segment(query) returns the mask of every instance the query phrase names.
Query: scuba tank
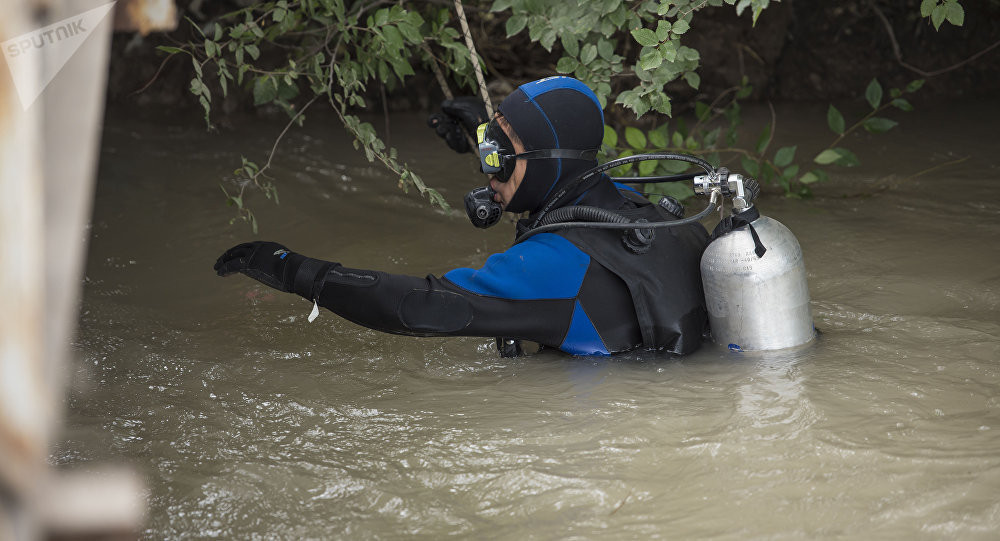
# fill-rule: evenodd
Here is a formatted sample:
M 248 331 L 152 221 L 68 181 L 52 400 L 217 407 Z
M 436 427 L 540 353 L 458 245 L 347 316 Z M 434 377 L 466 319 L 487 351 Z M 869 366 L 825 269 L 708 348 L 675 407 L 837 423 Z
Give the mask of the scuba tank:
M 713 189 L 732 196 L 733 206 L 732 216 L 722 221 L 713 233 L 711 242 L 703 254 L 700 265 L 712 336 L 715 342 L 736 351 L 772 350 L 798 346 L 816 337 L 809 306 L 809 293 L 801 248 L 792 232 L 777 220 L 761 216 L 751 202 L 756 197 L 759 188 L 753 179 L 731 174 L 722 167 L 715 174 L 695 177 L 696 193 L 710 193 Z
M 732 215 L 722 220 L 716 228 L 700 262 L 701 275 L 713 341 L 736 351 L 774 350 L 803 345 L 816 336 L 810 312 L 808 287 L 801 248 L 791 231 L 776 220 L 761 216 L 752 202 L 760 192 L 755 179 L 731 173 L 725 168 L 715 168 L 700 158 L 678 154 L 658 153 L 614 159 L 581 175 L 577 183 L 591 182 L 594 176 L 615 166 L 647 160 L 669 159 L 689 162 L 702 168 L 706 175 L 682 174 L 669 176 L 611 178 L 615 182 L 646 183 L 694 180 L 696 194 L 709 196 L 709 205 L 697 215 L 673 221 L 655 222 L 637 222 L 612 211 L 587 207 L 568 207 L 549 213 L 549 207 L 543 209 L 532 228 L 518 237 L 515 243 L 538 233 L 570 227 L 624 230 L 623 242 L 634 251 L 655 240 L 652 230 L 683 225 L 698 221 L 717 209 L 721 199 L 729 197 L 733 203 Z

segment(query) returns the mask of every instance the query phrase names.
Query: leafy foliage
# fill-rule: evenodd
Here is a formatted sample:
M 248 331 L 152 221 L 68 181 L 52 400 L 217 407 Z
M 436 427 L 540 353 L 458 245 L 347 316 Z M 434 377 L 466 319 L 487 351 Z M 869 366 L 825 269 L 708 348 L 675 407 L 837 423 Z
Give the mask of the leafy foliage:
M 671 115 L 671 100 L 664 88 L 670 82 L 681 79 L 696 90 L 700 84 L 700 77 L 696 72 L 700 59 L 698 51 L 682 44 L 681 39 L 691 28 L 696 12 L 707 7 L 734 5 L 738 14 L 750 8 L 755 22 L 771 0 L 695 0 L 622 2 L 618 0 L 569 0 L 562 2 L 540 2 L 536 0 L 494 0 L 492 12 L 512 12 L 506 26 L 508 38 L 527 29 L 530 39 L 550 52 L 559 42 L 563 55 L 556 64 L 556 71 L 582 80 L 595 91 L 602 106 L 606 107 L 610 100 L 634 112 L 638 119 L 650 111 Z M 630 83 L 616 93 L 611 80 L 628 76 Z
M 958 0 L 922 0 L 920 7 L 920 11 L 921 17 L 929 17 L 936 30 L 939 30 L 942 23 L 946 20 L 953 25 L 958 26 L 963 26 L 965 15 L 964 9 Z
M 365 96 L 372 84 L 395 88 L 413 74 L 415 66 L 447 74 L 461 86 L 476 91 L 470 55 L 448 3 L 391 3 L 384 0 L 279 0 L 250 4 L 202 27 L 189 19 L 199 38 L 180 47 L 159 47 L 168 54 L 189 56 L 194 74 L 189 89 L 204 109 L 206 123 L 210 125 L 214 102 L 236 88 L 252 96 L 254 105 L 278 107 L 290 118 L 263 166 L 243 158 L 232 191 L 222 187 L 227 200 L 256 231 L 256 221 L 244 198 L 247 187 L 254 187 L 277 202 L 277 189 L 266 174 L 281 139 L 291 126 L 303 124 L 306 110 L 318 100 L 328 103 L 353 138 L 354 147 L 398 176 L 399 186 L 405 191 L 412 187 L 441 208 L 449 208 L 442 196 L 423 182 L 356 112 L 367 107 Z M 555 71 L 574 76 L 594 89 L 603 108 L 615 103 L 635 114 L 636 120 L 651 112 L 672 116 L 672 102 L 665 85 L 681 80 L 696 90 L 700 85 L 700 52 L 682 44 L 683 37 L 697 25 L 697 12 L 710 7 L 733 6 L 738 16 L 749 12 L 754 24 L 772 0 L 568 0 L 548 3 L 537 0 L 491 0 L 483 17 L 507 16 L 504 26 L 508 37 L 526 32 L 530 41 L 560 54 Z M 858 165 L 857 156 L 842 144 L 844 136 L 860 128 L 876 134 L 894 128 L 896 121 L 875 115 L 890 106 L 907 112 L 913 108 L 903 95 L 917 90 L 922 82 L 916 81 L 903 90 L 892 89 L 886 101 L 881 85 L 874 79 L 863 94 L 872 111 L 849 127 L 840 111 L 831 105 L 826 120 L 837 138 L 808 163 L 796 162 L 797 146 L 770 150 L 774 121 L 765 126 L 752 148 L 736 148 L 742 123 L 740 102 L 753 92 L 745 78 L 740 85 L 725 91 L 711 103 L 695 103 L 695 121 L 689 129 L 683 120 L 662 123 L 648 130 L 624 125 L 621 139 L 613 128 L 605 128 L 605 157 L 625 156 L 652 149 L 701 154 L 718 164 L 722 155 L 738 156 L 747 173 L 778 184 L 790 196 L 808 195 L 809 185 L 829 177 L 822 167 Z M 965 14 L 956 0 L 923 0 L 920 12 L 938 26 L 945 20 L 961 25 Z M 615 172 L 648 176 L 681 172 L 682 163 L 642 162 Z M 655 190 L 682 198 L 691 195 L 691 189 L 675 183 L 655 186 Z
M 474 80 L 469 53 L 457 29 L 449 25 L 453 17 L 447 8 L 425 5 L 422 12 L 375 0 L 352 2 L 345 0 L 278 1 L 257 3 L 229 14 L 204 28 L 189 20 L 201 38 L 182 47 L 159 47 L 164 53 L 189 55 L 195 73 L 189 88 L 202 105 L 206 121 L 210 126 L 214 93 L 209 88 L 216 83 L 224 98 L 232 85 L 249 90 L 256 106 L 274 105 L 290 116 L 289 126 L 305 122 L 305 110 L 318 99 L 326 100 L 353 138 L 353 145 L 371 161 L 377 160 L 399 177 L 399 186 L 405 191 L 412 187 L 441 208 L 449 208 L 443 197 L 397 158 L 397 150 L 387 147 L 370 123 L 362 121 L 353 111 L 367 106 L 363 95 L 370 84 L 383 84 L 392 88 L 414 73 L 414 63 L 430 68 L 435 64 L 470 89 Z M 247 187 L 253 185 L 277 202 L 277 191 L 266 175 L 275 150 L 263 166 L 245 160 L 237 171 L 237 193 L 231 194 L 224 188 L 228 202 L 256 229 L 256 221 L 242 198 Z
M 831 104 L 827 112 L 827 124 L 836 137 L 809 162 L 795 162 L 798 145 L 781 147 L 770 153 L 770 147 L 773 140 L 774 119 L 763 127 L 752 149 L 736 147 L 742 123 L 740 101 L 752 92 L 745 78 L 740 86 L 726 90 L 710 104 L 699 102 L 695 105 L 696 122 L 689 130 L 683 120 L 677 120 L 672 130 L 669 121 L 645 132 L 631 126 L 624 127 L 625 145 L 619 145 L 620 138 L 612 127 L 605 126 L 603 154 L 607 159 L 657 151 L 676 152 L 701 155 L 715 166 L 723 165 L 723 156 L 739 157 L 742 171 L 763 181 L 778 185 L 788 197 L 801 197 L 811 195 L 810 185 L 829 179 L 825 166 L 853 167 L 861 164 L 855 153 L 843 145 L 845 137 L 861 128 L 871 133 L 883 133 L 896 126 L 898 122 L 878 115 L 890 107 L 909 112 L 913 108 L 903 95 L 918 91 L 924 80 L 915 80 L 904 89 L 890 88 L 888 100 L 884 100 L 884 92 L 880 83 L 873 78 L 862 96 L 872 110 L 847 127 L 842 113 Z M 637 169 L 630 164 L 612 170 L 613 176 L 662 176 L 685 172 L 689 164 L 677 161 L 639 162 Z M 687 185 L 676 183 L 651 184 L 650 192 L 659 195 L 670 195 L 679 199 L 690 197 L 694 193 Z

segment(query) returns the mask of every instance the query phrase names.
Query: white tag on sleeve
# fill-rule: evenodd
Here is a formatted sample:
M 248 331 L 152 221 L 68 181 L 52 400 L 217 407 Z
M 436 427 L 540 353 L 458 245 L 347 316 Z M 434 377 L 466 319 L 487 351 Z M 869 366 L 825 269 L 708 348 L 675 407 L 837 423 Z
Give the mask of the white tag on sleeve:
M 314 300 L 313 308 L 312 309 L 307 319 L 309 323 L 311 323 L 317 318 L 319 314 L 318 303 Z

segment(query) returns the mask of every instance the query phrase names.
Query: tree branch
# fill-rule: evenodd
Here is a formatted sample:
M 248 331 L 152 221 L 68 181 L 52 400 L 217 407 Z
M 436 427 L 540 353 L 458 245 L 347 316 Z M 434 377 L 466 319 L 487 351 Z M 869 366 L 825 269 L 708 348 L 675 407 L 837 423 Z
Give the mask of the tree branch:
M 901 50 L 889 21 L 874 2 L 870 5 L 875 13 L 882 22 L 886 30 L 892 45 L 894 54 L 898 62 L 901 66 L 922 76 L 928 78 L 943 74 L 959 68 L 975 60 L 983 55 L 1000 46 L 1000 39 L 991 45 L 966 59 L 958 63 L 948 67 L 932 71 L 927 71 L 909 64 L 903 61 Z

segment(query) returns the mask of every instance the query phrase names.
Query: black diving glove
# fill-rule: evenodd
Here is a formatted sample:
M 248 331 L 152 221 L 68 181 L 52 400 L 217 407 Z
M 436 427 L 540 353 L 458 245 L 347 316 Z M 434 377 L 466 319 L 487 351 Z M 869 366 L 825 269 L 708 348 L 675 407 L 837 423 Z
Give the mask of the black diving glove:
M 220 277 L 240 272 L 264 284 L 284 292 L 294 292 L 312 301 L 321 286 L 326 273 L 333 264 L 328 262 L 310 258 L 290 251 L 284 246 L 274 242 L 257 241 L 240 244 L 229 249 L 217 259 L 214 269 Z
M 472 96 L 463 96 L 453 99 L 444 101 L 441 105 L 442 113 L 431 114 L 428 120 L 428 126 L 434 128 L 438 136 L 443 138 L 450 148 L 459 153 L 470 152 L 468 139 L 463 131 L 463 127 L 469 135 L 475 138 L 477 127 L 488 120 L 485 107 L 482 101 Z

